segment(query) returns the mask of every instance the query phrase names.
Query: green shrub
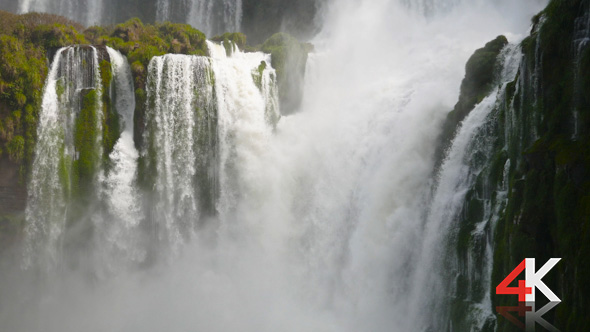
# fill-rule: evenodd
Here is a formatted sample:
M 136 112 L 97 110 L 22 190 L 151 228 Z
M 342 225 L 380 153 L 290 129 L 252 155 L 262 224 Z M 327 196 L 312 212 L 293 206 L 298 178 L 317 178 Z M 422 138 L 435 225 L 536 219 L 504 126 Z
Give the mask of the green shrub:
M 20 163 L 22 160 L 24 156 L 25 149 L 25 141 L 23 137 L 21 136 L 14 136 L 12 139 L 6 146 L 7 153 L 11 161 L 15 162 L 16 163 Z

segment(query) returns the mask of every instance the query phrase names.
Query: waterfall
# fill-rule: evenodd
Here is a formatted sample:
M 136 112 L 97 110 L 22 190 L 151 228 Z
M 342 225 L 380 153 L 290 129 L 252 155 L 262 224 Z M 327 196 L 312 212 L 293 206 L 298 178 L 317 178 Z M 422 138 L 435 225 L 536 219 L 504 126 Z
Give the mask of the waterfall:
M 126 60 L 117 52 L 107 49 L 114 80 L 103 92 L 98 70 L 104 66 L 95 48 L 77 46 L 57 51 L 45 89 L 27 210 L 28 253 L 47 252 L 54 261 L 85 248 L 83 258 L 73 267 L 60 265 L 57 279 L 47 281 L 54 293 L 33 296 L 32 315 L 0 314 L 14 330 L 37 331 L 121 330 L 286 331 L 439 331 L 494 326 L 488 289 L 494 224 L 504 205 L 508 173 L 517 166 L 507 149 L 495 139 L 511 136 L 497 128 L 500 124 L 520 121 L 515 105 L 505 101 L 518 67 L 521 75 L 513 87 L 520 90 L 526 78 L 518 47 L 508 46 L 500 59 L 504 69 L 491 91 L 462 123 L 439 173 L 435 175 L 435 150 L 443 120 L 457 99 L 467 59 L 483 42 L 509 30 L 514 42 L 527 30 L 530 16 L 539 8 L 535 0 L 526 1 L 526 10 L 510 0 L 500 9 L 483 0 L 472 6 L 468 1 L 364 1 L 342 0 L 327 8 L 323 30 L 314 41 L 317 51 L 309 57 L 301 109 L 291 115 L 279 117 L 276 74 L 268 54 L 243 52 L 234 45 L 208 44 L 210 57 L 172 54 L 153 57 L 147 69 L 146 104 L 139 106 L 143 138 L 137 152 L 132 140 L 133 85 Z M 106 157 L 98 134 L 83 136 L 75 124 L 86 124 L 97 133 L 101 121 L 91 121 L 80 100 L 93 110 L 115 108 L 121 125 L 120 136 Z M 187 13 L 215 31 L 217 25 L 194 13 L 216 17 L 221 1 L 159 2 L 159 20 Z M 227 2 L 226 17 L 238 27 L 238 2 Z M 107 271 L 115 271 L 113 278 L 97 278 L 96 264 L 105 264 Z M 80 196 L 74 183 L 90 188 Z M 417 15 L 415 12 L 440 11 L 441 15 Z M 464 224 L 457 224 L 467 213 L 474 213 Z M 91 72 L 73 69 L 82 62 Z M 76 161 L 89 157 L 88 168 Z M 83 52 L 90 54 L 86 62 L 79 59 Z M 78 143 L 90 146 L 83 150 L 77 149 Z M 63 78 L 66 69 L 76 73 Z M 94 92 L 94 99 L 82 98 Z
M 146 19 L 153 21 L 162 22 L 169 21 L 174 22 L 187 23 L 202 31 L 208 36 L 212 36 L 226 32 L 236 32 L 241 30 L 242 13 L 242 0 L 185 0 L 181 1 L 161 0 L 144 1 L 146 6 L 154 6 L 156 12 Z M 103 0 L 18 0 L 18 9 L 19 13 L 36 12 L 43 12 L 61 15 L 88 26 L 98 24 L 113 23 L 113 18 L 121 15 L 117 11 L 120 6 L 129 4 L 132 0 L 126 0 L 115 3 Z M 122 17 L 129 17 L 145 15 L 141 10 Z
M 189 9 L 187 19 L 187 23 L 199 28 L 208 36 L 228 31 L 232 32 L 241 30 L 242 9 L 242 0 L 190 0 Z
M 46 12 L 65 16 L 72 20 L 80 22 L 88 26 L 103 22 L 102 12 L 103 10 L 103 0 L 84 0 L 80 1 L 64 0 L 19 0 L 19 12 L 23 13 L 32 12 Z
M 137 165 L 138 153 L 133 140 L 134 127 L 133 116 L 135 109 L 135 98 L 131 71 L 127 59 L 119 52 L 107 46 L 107 50 L 111 63 L 113 81 L 108 92 L 113 100 L 112 104 L 118 114 L 121 133 L 109 156 L 110 167 L 102 173 L 100 179 L 99 197 L 104 203 L 105 209 L 94 216 L 94 220 L 96 231 L 96 246 L 95 250 L 101 254 L 100 258 L 105 266 L 112 265 L 111 261 L 117 259 L 123 263 L 134 262 L 142 262 L 145 258 L 145 249 L 141 242 L 141 231 L 139 227 L 142 218 L 139 194 L 137 188 Z
M 48 255 L 47 266 L 55 265 L 63 255 L 59 251 L 73 242 L 85 242 L 80 239 L 67 239 L 87 236 L 81 229 L 93 230 L 96 256 L 108 266 L 113 259 L 141 261 L 145 255 L 138 243 L 138 226 L 141 218 L 135 179 L 138 155 L 133 140 L 133 114 L 135 107 L 134 92 L 130 68 L 125 57 L 111 48 L 99 52 L 94 46 L 73 46 L 61 49 L 55 54 L 44 92 L 40 123 L 38 129 L 39 145 L 36 150 L 29 190 L 29 198 L 26 212 L 27 224 L 27 264 L 31 265 L 35 255 Z M 104 123 L 103 97 L 104 93 L 112 97 L 114 110 L 120 118 L 118 122 L 123 130 L 107 160 L 107 166 L 103 162 L 102 127 Z M 104 92 L 100 63 L 109 59 L 114 81 Z M 67 228 L 78 229 L 69 236 Z
M 247 167 L 261 140 L 268 140 L 278 115 L 278 104 L 274 69 L 270 68 L 270 58 L 262 53 L 242 53 L 235 46 L 231 56 L 227 56 L 225 47 L 208 41 L 211 58 L 198 56 L 168 55 L 154 58 L 149 65 L 148 88 L 147 94 L 148 106 L 145 157 L 148 171 L 155 175 L 150 215 L 159 241 L 165 243 L 175 251 L 189 239 L 194 238 L 200 223 L 218 213 L 224 218 L 236 204 L 241 190 L 239 167 Z M 255 82 L 255 73 L 263 60 L 269 64 L 260 74 L 260 89 Z
M 273 124 L 278 118 L 279 111 L 274 76 L 274 71 L 270 66 L 270 57 L 261 53 L 243 53 L 234 46 L 234 50 L 228 57 L 225 46 L 209 42 L 208 46 L 212 57 L 212 67 L 216 80 L 216 90 L 218 94 L 218 112 L 219 116 L 218 129 L 220 148 L 220 201 L 218 207 L 221 219 L 226 220 L 236 218 L 230 216 L 231 210 L 237 206 L 240 200 L 240 195 L 246 195 L 257 188 L 248 188 L 247 177 L 252 173 L 240 174 L 243 170 L 249 171 L 255 167 L 256 158 L 270 139 Z M 262 61 L 267 63 L 262 73 L 255 73 Z M 259 89 L 254 80 L 256 74 L 260 74 L 261 85 Z
M 153 202 L 151 213 L 158 240 L 167 243 L 175 250 L 188 239 L 193 237 L 200 216 L 199 195 L 197 181 L 215 191 L 215 176 L 216 142 L 215 133 L 217 114 L 214 102 L 213 78 L 208 58 L 203 57 L 179 55 L 167 55 L 153 58 L 149 66 L 147 97 L 148 101 L 146 120 L 146 149 L 143 153 L 147 160 L 149 172 L 153 174 Z M 200 166 L 212 168 L 198 169 Z M 203 201 L 213 199 L 204 197 Z M 197 171 L 201 177 L 197 177 Z
M 208 36 L 211 36 L 225 32 L 235 32 L 240 31 L 241 27 L 242 9 L 242 0 L 191 0 L 180 3 L 176 3 L 166 0 L 157 0 L 157 7 L 156 20 L 160 22 L 167 21 L 180 21 L 188 23 L 202 31 Z
M 422 328 L 428 328 L 430 323 L 434 326 L 444 326 L 446 322 L 453 321 L 455 328 L 483 330 L 492 327 L 495 320 L 490 295 L 493 254 L 493 235 L 496 223 L 505 206 L 508 170 L 511 162 L 508 158 L 500 167 L 500 184 L 497 188 L 488 178 L 496 176 L 490 172 L 497 134 L 496 129 L 500 110 L 507 112 L 513 106 L 505 104 L 506 85 L 514 80 L 518 71 L 522 54 L 519 45 L 507 45 L 501 53 L 498 60 L 502 69 L 494 86 L 501 85 L 478 104 L 461 124 L 438 174 L 438 183 L 429 207 L 421 256 L 418 260 L 417 277 L 414 291 L 417 302 L 426 303 L 437 292 L 442 299 L 445 293 L 449 297 L 433 306 L 414 305 L 414 310 L 422 310 L 417 316 L 429 311 L 429 319 Z M 437 271 L 445 276 L 442 281 L 433 276 Z M 459 305 L 452 302 L 453 297 L 459 298 Z M 424 285 L 432 287 L 424 289 Z
M 87 46 L 72 46 L 58 50 L 50 69 L 43 95 L 37 136 L 38 142 L 33 163 L 31 179 L 28 189 L 28 201 L 26 209 L 26 237 L 27 255 L 26 264 L 30 265 L 36 254 L 43 255 L 40 259 L 50 265 L 58 260 L 63 242 L 63 235 L 70 210 L 69 201 L 79 194 L 84 182 L 94 182 L 92 170 L 101 157 L 100 138 L 101 114 L 98 110 L 102 109 L 98 53 L 95 47 Z M 81 148 L 91 150 L 82 152 L 88 160 L 81 164 Z M 96 135 L 82 132 L 92 128 Z M 80 114 L 85 117 L 82 121 Z

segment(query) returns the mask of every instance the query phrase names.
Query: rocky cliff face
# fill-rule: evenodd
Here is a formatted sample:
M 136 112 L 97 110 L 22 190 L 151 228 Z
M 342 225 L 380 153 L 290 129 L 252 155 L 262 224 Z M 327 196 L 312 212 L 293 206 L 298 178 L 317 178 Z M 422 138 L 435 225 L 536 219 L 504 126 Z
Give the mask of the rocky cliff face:
M 590 160 L 590 80 L 587 73 L 590 68 L 589 28 L 590 6 L 588 0 L 573 1 L 551 1 L 547 8 L 534 18 L 531 34 L 520 45 L 522 56 L 515 79 L 502 88 L 491 113 L 483 125 L 477 140 L 488 149 L 475 149 L 468 164 L 474 171 L 475 180 L 465 197 L 462 210 L 458 215 L 457 227 L 451 256 L 458 269 L 456 284 L 450 286 L 456 289 L 453 310 L 453 326 L 469 325 L 463 313 L 467 303 L 479 303 L 486 295 L 492 299 L 492 308 L 498 305 L 516 305 L 501 296 L 496 296 L 495 288 L 524 258 L 536 258 L 540 265 L 554 256 L 563 258 L 557 269 L 543 280 L 563 301 L 556 309 L 544 317 L 563 331 L 582 331 L 590 322 L 590 318 L 582 313 L 588 305 L 590 270 Z M 471 94 L 464 88 L 470 79 L 469 65 L 460 100 L 446 124 L 452 128 L 458 114 L 464 117 L 473 107 L 462 101 L 471 100 Z M 504 318 L 484 324 L 484 330 L 511 331 L 517 328 Z M 491 267 L 491 282 L 482 285 L 478 273 L 488 263 Z M 497 68 L 494 75 L 501 75 Z

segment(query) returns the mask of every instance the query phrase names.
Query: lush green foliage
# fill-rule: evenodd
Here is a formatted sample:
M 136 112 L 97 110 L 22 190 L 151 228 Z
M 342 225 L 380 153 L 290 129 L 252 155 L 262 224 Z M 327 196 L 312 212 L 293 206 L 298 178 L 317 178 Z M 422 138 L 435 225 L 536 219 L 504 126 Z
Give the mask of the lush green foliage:
M 0 11 L 0 78 L 0 158 L 7 157 L 21 167 L 21 174 L 25 175 L 32 160 L 35 145 L 36 123 L 44 83 L 47 72 L 47 54 L 62 46 L 86 42 L 83 36 L 76 31 L 80 26 L 62 17 L 54 15 L 33 13 L 22 15 L 16 15 Z

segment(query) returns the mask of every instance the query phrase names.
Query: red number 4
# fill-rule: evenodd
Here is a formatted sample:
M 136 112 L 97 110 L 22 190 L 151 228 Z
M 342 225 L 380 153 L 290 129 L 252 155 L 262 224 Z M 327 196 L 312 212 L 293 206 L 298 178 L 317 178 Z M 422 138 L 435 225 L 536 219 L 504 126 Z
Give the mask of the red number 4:
M 526 260 L 524 260 L 499 284 L 496 288 L 496 294 L 511 295 L 518 295 L 519 299 L 519 302 L 526 302 L 526 294 L 532 294 L 532 287 L 526 287 L 525 280 L 519 280 L 518 287 L 509 287 L 510 283 L 520 274 L 525 270 L 526 264 Z

